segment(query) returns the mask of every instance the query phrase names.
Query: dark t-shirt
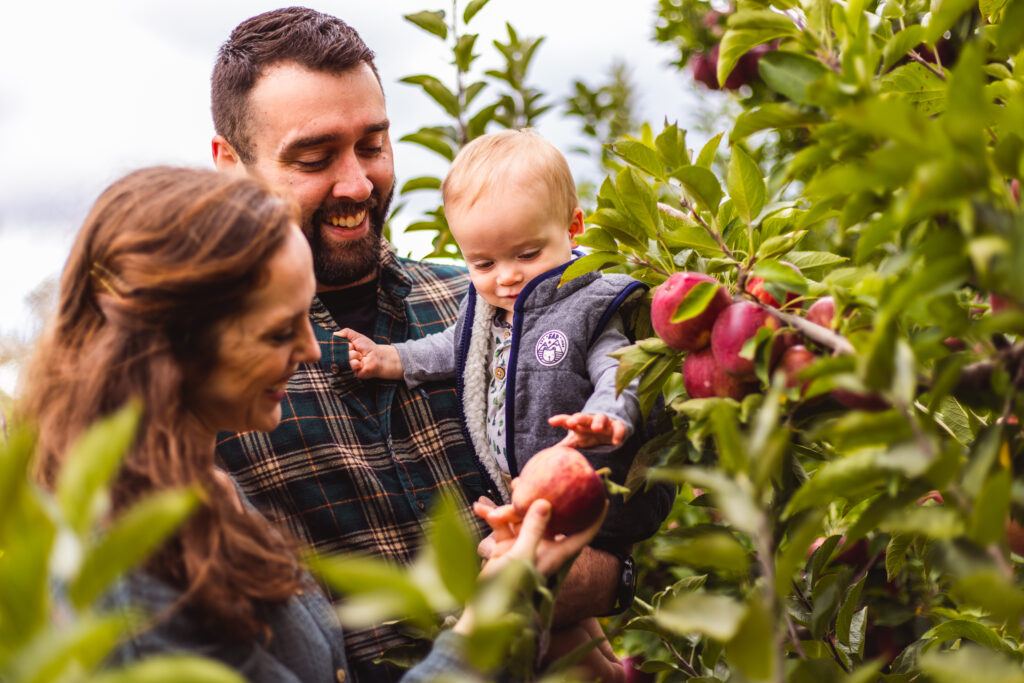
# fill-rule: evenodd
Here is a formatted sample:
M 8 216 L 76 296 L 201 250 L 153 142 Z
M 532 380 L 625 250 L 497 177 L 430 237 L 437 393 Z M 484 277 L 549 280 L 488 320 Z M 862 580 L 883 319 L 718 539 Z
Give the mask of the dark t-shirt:
M 350 328 L 372 339 L 374 334 L 374 328 L 377 316 L 377 293 L 378 283 L 376 279 L 367 283 L 338 290 L 319 292 L 318 296 L 340 328 Z

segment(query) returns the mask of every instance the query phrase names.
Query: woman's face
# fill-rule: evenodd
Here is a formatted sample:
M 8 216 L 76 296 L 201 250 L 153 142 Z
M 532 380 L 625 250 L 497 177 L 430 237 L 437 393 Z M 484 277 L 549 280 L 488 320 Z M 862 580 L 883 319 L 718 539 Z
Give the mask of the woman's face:
M 217 361 L 208 376 L 199 380 L 192 411 L 207 431 L 271 431 L 279 424 L 286 383 L 301 362 L 316 362 L 321 355 L 308 318 L 308 310 L 315 291 L 311 252 L 307 242 L 297 226 L 293 226 L 286 240 L 265 265 L 269 275 L 260 287 L 250 293 L 246 310 L 223 322 L 217 334 Z

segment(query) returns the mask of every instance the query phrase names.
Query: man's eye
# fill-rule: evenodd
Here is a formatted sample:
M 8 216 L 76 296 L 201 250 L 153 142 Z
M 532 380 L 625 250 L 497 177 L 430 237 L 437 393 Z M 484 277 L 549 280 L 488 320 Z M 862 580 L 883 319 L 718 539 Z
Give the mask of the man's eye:
M 293 163 L 302 170 L 307 171 L 311 171 L 320 170 L 324 168 L 329 164 L 329 157 L 320 158 L 311 160 L 297 159 Z

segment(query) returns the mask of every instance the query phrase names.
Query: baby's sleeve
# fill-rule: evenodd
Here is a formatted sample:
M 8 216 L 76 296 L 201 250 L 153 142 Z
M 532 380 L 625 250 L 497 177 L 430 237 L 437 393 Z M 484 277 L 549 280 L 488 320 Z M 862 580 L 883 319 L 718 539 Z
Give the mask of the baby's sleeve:
M 404 382 L 411 388 L 429 381 L 451 379 L 455 376 L 456 369 L 455 346 L 455 326 L 453 325 L 440 332 L 422 338 L 393 344 L 402 363 Z
M 591 414 L 601 413 L 620 421 L 627 427 L 626 439 L 632 434 L 640 416 L 639 400 L 637 394 L 639 379 L 634 379 L 620 395 L 616 396 L 615 381 L 619 360 L 609 356 L 611 352 L 629 345 L 620 316 L 614 315 L 589 350 L 587 361 L 588 374 L 595 389 L 580 412 Z

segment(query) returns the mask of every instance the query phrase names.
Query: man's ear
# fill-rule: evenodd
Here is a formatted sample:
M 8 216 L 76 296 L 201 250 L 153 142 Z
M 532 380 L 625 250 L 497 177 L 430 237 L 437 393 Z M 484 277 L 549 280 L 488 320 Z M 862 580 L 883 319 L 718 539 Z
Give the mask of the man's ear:
M 213 161 L 215 166 L 218 171 L 226 172 L 245 173 L 247 172 L 237 153 L 224 136 L 218 134 L 213 137 L 211 145 Z
M 582 209 L 578 207 L 573 210 L 571 221 L 568 228 L 569 232 L 571 247 L 577 247 L 576 239 L 584 230 L 584 217 Z

